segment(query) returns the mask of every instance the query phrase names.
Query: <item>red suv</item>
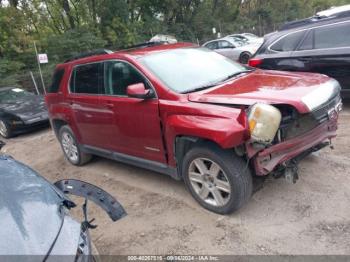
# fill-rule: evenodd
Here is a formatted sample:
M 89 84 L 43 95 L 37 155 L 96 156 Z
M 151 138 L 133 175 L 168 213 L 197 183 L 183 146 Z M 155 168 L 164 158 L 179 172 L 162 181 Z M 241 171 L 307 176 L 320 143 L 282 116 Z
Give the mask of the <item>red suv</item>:
M 204 207 L 216 213 L 227 214 L 240 208 L 251 197 L 253 186 L 253 177 L 261 177 L 270 174 L 276 177 L 283 176 L 294 183 L 297 178 L 297 162 L 306 155 L 330 144 L 330 140 L 336 136 L 338 113 L 341 109 L 340 88 L 338 82 L 324 75 L 305 73 L 293 73 L 255 69 L 236 63 L 210 50 L 183 43 L 177 43 L 122 51 L 80 58 L 57 65 L 53 80 L 46 97 L 52 126 L 61 144 L 65 156 L 73 165 L 82 165 L 89 161 L 92 155 L 98 155 L 166 174 L 176 179 L 182 179 L 193 197 Z

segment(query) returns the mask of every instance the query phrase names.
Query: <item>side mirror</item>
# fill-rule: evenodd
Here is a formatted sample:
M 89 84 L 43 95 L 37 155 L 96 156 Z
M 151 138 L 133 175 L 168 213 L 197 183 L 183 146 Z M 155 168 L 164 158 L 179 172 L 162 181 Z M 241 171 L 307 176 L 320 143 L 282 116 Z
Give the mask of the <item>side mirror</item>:
M 142 83 L 136 83 L 138 84 L 133 84 L 128 86 L 127 89 L 127 95 L 130 97 L 144 99 L 153 97 L 153 90 L 150 89 L 146 89 L 144 84 Z

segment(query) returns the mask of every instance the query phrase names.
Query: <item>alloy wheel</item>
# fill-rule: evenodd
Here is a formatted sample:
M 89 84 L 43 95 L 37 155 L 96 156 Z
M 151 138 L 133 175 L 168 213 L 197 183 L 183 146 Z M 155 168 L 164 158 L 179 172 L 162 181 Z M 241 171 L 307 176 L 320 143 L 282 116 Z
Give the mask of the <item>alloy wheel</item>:
M 62 135 L 62 140 L 61 138 L 62 146 L 66 156 L 68 157 L 70 161 L 75 162 L 79 161 L 78 160 L 78 150 L 77 145 L 73 137 L 69 133 L 65 132 Z
M 7 127 L 4 121 L 2 120 L 0 120 L 0 135 L 4 137 L 7 137 L 8 133 Z
M 230 198 L 231 192 L 231 186 L 229 181 L 225 173 L 221 167 L 216 163 L 210 159 L 202 158 L 195 158 L 189 166 L 189 178 L 191 185 L 195 192 L 202 200 L 211 205 L 219 207 L 226 205 Z

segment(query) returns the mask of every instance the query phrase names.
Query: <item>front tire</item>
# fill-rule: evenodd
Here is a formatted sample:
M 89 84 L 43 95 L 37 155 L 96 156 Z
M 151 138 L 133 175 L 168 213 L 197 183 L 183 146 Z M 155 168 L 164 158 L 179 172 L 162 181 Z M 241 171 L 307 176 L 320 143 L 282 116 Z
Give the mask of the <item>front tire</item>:
M 66 125 L 60 128 L 58 138 L 59 136 L 59 141 L 61 145 L 62 150 L 66 159 L 72 164 L 78 166 L 84 165 L 85 164 L 90 161 L 92 156 L 89 154 L 82 152 L 79 144 L 78 143 L 74 134 L 70 127 Z
M 0 135 L 5 138 L 11 138 L 13 135 L 11 131 L 10 127 L 6 120 L 0 119 Z
M 241 158 L 234 154 L 233 150 L 224 150 L 215 145 L 209 144 L 192 148 L 184 157 L 182 168 L 182 173 L 185 184 L 188 189 L 197 202 L 205 208 L 213 212 L 220 214 L 228 214 L 237 210 L 245 204 L 251 197 L 253 189 L 252 177 L 249 169 Z

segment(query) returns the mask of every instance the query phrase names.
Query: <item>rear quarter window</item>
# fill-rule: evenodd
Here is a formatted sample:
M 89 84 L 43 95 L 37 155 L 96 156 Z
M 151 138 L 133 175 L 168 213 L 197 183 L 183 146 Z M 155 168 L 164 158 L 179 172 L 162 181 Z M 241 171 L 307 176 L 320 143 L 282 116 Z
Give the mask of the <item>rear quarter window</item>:
M 53 76 L 51 85 L 48 88 L 48 93 L 54 93 L 58 92 L 60 85 L 65 71 L 62 67 L 61 69 L 56 69 Z
M 300 31 L 298 32 L 292 33 L 288 35 L 283 37 L 272 45 L 270 48 L 270 49 L 274 51 L 281 52 L 294 51 L 301 40 L 305 33 L 305 31 Z

